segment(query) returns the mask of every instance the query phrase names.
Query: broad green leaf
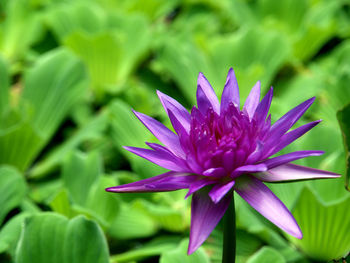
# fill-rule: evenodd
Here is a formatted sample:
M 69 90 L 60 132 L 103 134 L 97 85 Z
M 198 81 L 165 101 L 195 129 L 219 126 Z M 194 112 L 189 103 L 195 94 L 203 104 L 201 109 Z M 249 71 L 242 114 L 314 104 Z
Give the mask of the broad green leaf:
M 81 99 L 86 87 L 86 76 L 83 64 L 69 51 L 63 49 L 59 49 L 50 52 L 41 57 L 32 69 L 28 71 L 25 77 L 24 86 L 21 96 L 20 106 L 29 105 L 33 111 L 33 118 L 31 122 L 34 127 L 46 141 L 49 140 L 60 124 L 69 112 L 73 105 Z
M 72 263 L 76 262 L 97 263 L 105 263 L 109 262 L 108 248 L 106 240 L 99 226 L 94 221 L 88 220 L 82 216 L 76 217 L 70 220 L 60 215 L 52 213 L 43 213 L 25 219 L 22 235 L 17 248 L 16 259 L 17 263 L 28 263 L 32 262 L 41 263 L 45 263 L 49 262 L 56 263 Z
M 349 187 L 350 173 L 350 104 L 338 112 L 337 113 L 337 118 L 342 131 L 343 138 L 346 156 L 347 164 L 345 179 L 345 186 L 348 191 L 350 191 Z
M 327 261 L 334 259 L 338 259 L 347 253 L 350 249 L 350 238 L 348 231 L 350 228 L 350 215 L 349 211 L 350 203 L 350 196 L 347 196 L 341 200 L 328 204 L 324 203 L 316 197 L 314 193 L 308 188 L 304 188 L 292 211 L 294 216 L 300 227 L 303 233 L 303 239 L 299 240 L 290 236 L 287 237 L 309 256 L 314 259 Z
M 9 111 L 1 117 L 0 132 L 0 149 L 1 147 L 0 156 L 0 163 L 5 164 L 9 164 L 14 166 L 23 171 L 28 167 L 35 156 L 39 151 L 42 147 L 44 140 L 42 136 L 33 128 L 30 117 L 26 116 L 28 112 Z
M 10 212 L 14 208 L 18 206 L 23 200 L 26 193 L 26 183 L 23 177 L 15 168 L 8 166 L 0 166 L 0 208 L 1 206 L 0 213 L 0 223 L 2 223 L 4 219 L 8 212 Z
M 157 226 L 155 222 L 147 215 L 143 211 L 131 204 L 122 203 L 120 207 L 120 211 L 112 223 L 108 231 L 109 234 L 115 238 L 123 240 L 138 238 L 148 237 L 154 235 L 157 230 Z
M 208 255 L 205 253 L 203 248 L 200 248 L 190 255 L 187 255 L 188 240 L 186 239 L 181 242 L 177 248 L 167 251 L 163 253 L 162 254 L 159 261 L 161 263 L 176 263 L 180 262 L 187 263 L 209 263 L 210 261 Z
M 19 240 L 24 220 L 26 218 L 31 215 L 28 213 L 21 213 L 13 217 L 1 228 L 0 233 L 0 253 L 8 252 L 13 258 L 15 255 L 15 251 L 17 244 L 18 240 Z
M 83 153 L 76 151 L 69 155 L 64 164 L 62 172 L 62 177 L 64 184 L 68 191 L 73 201 L 74 202 L 79 205 L 85 205 L 88 197 L 89 191 L 94 183 L 98 181 L 102 172 L 102 164 L 100 156 L 95 151 L 87 155 Z
M 4 111 L 8 109 L 9 99 L 9 85 L 10 83 L 7 66 L 5 61 L 0 55 L 0 115 L 4 114 Z
M 263 247 L 256 253 L 250 257 L 247 261 L 247 263 L 272 263 L 270 262 L 279 263 L 285 263 L 287 262 L 283 257 L 277 250 L 270 247 Z
M 119 210 L 118 196 L 112 193 L 106 192 L 105 188 L 110 187 L 116 184 L 114 180 L 110 177 L 102 177 L 102 164 L 100 156 L 97 152 L 92 152 L 88 154 L 84 154 L 80 152 L 74 152 L 67 159 L 63 167 L 62 176 L 65 188 L 54 198 L 50 204 L 53 209 L 69 217 L 71 217 L 79 213 L 92 217 L 102 224 L 105 228 L 109 227 L 115 218 Z
M 29 174 L 30 177 L 41 177 L 45 175 L 64 161 L 62 157 L 68 154 L 74 149 L 81 145 L 82 143 L 90 141 L 101 137 L 107 126 L 108 116 L 106 111 L 102 111 L 101 113 L 91 119 L 88 123 L 77 130 L 72 136 L 68 138 L 61 144 L 43 157 L 43 160 L 37 163 L 34 167 L 30 169 Z
M 146 2 L 141 0 L 125 0 L 123 1 L 119 1 L 117 8 L 121 5 L 122 5 L 124 10 L 131 13 L 142 13 L 142 14 L 147 16 L 151 19 L 154 20 L 171 12 L 175 6 L 178 2 L 177 0 L 161 1 L 163 0 L 150 0 Z
M 187 209 L 182 204 L 182 208 L 180 203 L 183 199 L 176 203 L 174 202 L 172 206 L 159 204 L 155 204 L 145 200 L 140 199 L 135 202 L 136 207 L 138 207 L 153 219 L 163 228 L 169 231 L 176 232 L 182 232 L 188 227 L 189 221 L 187 217 Z M 176 207 L 179 203 L 181 206 Z M 168 193 L 161 193 L 166 195 Z
M 18 59 L 22 59 L 23 56 L 25 56 L 29 49 L 30 45 L 34 43 L 40 36 L 41 30 L 39 20 L 39 14 L 34 12 L 29 0 L 12 0 L 7 3 L 5 11 L 6 17 L 0 27 L 0 49 L 4 56 L 12 62 L 17 62 Z
M 29 185 L 30 187 L 29 195 L 31 200 L 36 202 L 39 203 L 45 203 L 47 204 L 61 191 L 63 183 L 61 180 L 57 179 L 52 179 L 54 180 L 40 181 L 34 184 L 34 182 Z
M 47 21 L 49 26 L 53 31 L 59 42 L 64 42 L 65 38 L 72 33 L 77 32 L 84 32 L 90 34 L 98 33 L 105 28 L 106 24 L 106 19 L 105 12 L 98 4 L 93 1 L 77 1 L 73 2 L 65 2 L 58 4 L 54 4 L 46 15 L 45 17 Z
M 85 63 L 88 68 L 92 83 L 92 87 L 95 92 L 98 99 L 101 99 L 106 92 L 113 93 L 117 93 L 121 91 L 122 86 L 130 75 L 135 69 L 145 55 L 147 51 L 151 37 L 148 28 L 148 24 L 146 20 L 139 16 L 134 16 L 122 17 L 116 16 L 111 18 L 110 22 L 114 29 L 99 33 L 92 36 L 79 32 L 71 34 L 65 41 L 65 45 L 75 52 Z
M 241 97 L 245 99 L 256 81 L 261 80 L 263 87 L 267 87 L 279 69 L 285 62 L 289 54 L 290 47 L 284 38 L 276 32 L 270 31 L 264 31 L 258 28 L 253 29 L 241 29 L 236 33 L 223 36 L 219 36 L 203 43 L 197 44 L 188 36 L 175 37 L 170 41 L 164 40 L 164 46 L 159 52 L 158 62 L 153 66 L 157 70 L 169 72 L 179 86 L 183 93 L 190 102 L 194 105 L 197 76 L 199 72 L 203 72 L 220 98 L 225 82 L 227 72 L 231 66 L 234 68 L 240 88 Z
M 102 176 L 104 177 L 100 177 L 99 181 L 93 185 L 90 189 L 89 194 L 87 198 L 86 207 L 96 219 L 108 228 L 113 224 L 120 211 L 121 203 L 117 194 L 105 191 L 105 188 L 110 187 L 115 185 L 115 181 L 110 177 Z
M 3 116 L 1 122 L 0 144 L 1 148 L 0 163 L 4 163 L 11 164 L 23 171 L 26 169 L 52 136 L 68 113 L 71 108 L 77 101 L 81 99 L 81 94 L 85 88 L 82 84 L 85 77 L 84 68 L 77 58 L 65 50 L 54 50 L 42 56 L 32 68 L 25 75 L 24 87 L 20 95 L 20 99 L 18 109 L 13 109 Z
M 68 218 L 72 218 L 77 215 L 79 214 L 72 209 L 72 204 L 69 198 L 69 195 L 67 189 L 64 188 L 56 194 L 50 202 L 50 206 L 52 210 L 53 211 L 60 214 L 65 216 Z
M 212 70 L 207 73 L 207 77 L 214 80 L 212 84 L 216 90 L 218 95 L 223 88 L 226 80 L 225 75 L 220 72 L 226 73 L 230 66 L 234 68 L 240 88 L 240 96 L 245 99 L 255 83 L 260 80 L 265 91 L 272 84 L 271 81 L 286 61 L 289 55 L 290 50 L 290 46 L 283 36 L 273 31 L 264 31 L 255 27 L 254 29 L 242 30 L 228 37 L 227 36 L 215 39 L 210 42 L 210 47 L 212 66 Z
M 173 238 L 161 237 L 154 240 L 153 240 L 142 247 L 140 248 L 133 249 L 131 250 L 111 257 L 111 262 L 114 263 L 121 263 L 125 262 L 125 263 L 129 262 L 143 259 L 148 257 L 155 256 L 159 255 L 165 252 L 173 249 L 176 248 L 180 240 L 180 238 Z
M 273 30 L 284 36 L 292 47 L 294 56 L 289 59 L 295 59 L 304 61 L 309 59 L 317 53 L 327 41 L 337 34 L 338 27 L 341 21 L 337 21 L 342 8 L 341 1 L 316 1 L 298 0 L 298 4 L 294 4 L 293 0 L 276 1 L 270 0 L 259 0 L 253 4 L 246 1 L 232 1 L 232 8 L 230 8 L 228 13 L 232 13 L 235 21 L 239 23 L 242 27 L 251 28 L 261 27 L 264 31 Z

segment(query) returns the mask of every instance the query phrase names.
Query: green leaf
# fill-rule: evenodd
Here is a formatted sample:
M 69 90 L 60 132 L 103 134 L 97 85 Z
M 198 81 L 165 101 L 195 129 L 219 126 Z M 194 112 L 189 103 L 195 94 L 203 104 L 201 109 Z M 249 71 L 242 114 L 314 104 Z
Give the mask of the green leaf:
M 247 263 L 272 263 L 270 262 L 279 263 L 285 263 L 287 262 L 283 257 L 276 249 L 269 247 L 263 247 L 257 252 L 247 260 Z
M 82 216 L 69 220 L 60 215 L 52 213 L 43 213 L 25 219 L 22 235 L 17 248 L 16 259 L 16 263 L 28 263 L 32 262 L 41 263 L 45 263 L 49 262 L 56 263 L 72 263 L 76 262 L 97 263 L 108 263 L 109 259 L 107 242 L 99 226 L 94 221 L 88 220 Z
M 76 148 L 84 142 L 99 138 L 103 135 L 104 130 L 106 129 L 108 120 L 108 116 L 106 111 L 102 111 L 101 113 L 91 119 L 88 123 L 77 130 L 72 136 L 68 138 L 61 144 L 43 157 L 43 160 L 37 163 L 34 167 L 30 169 L 29 174 L 30 177 L 41 177 L 45 175 L 53 169 L 63 162 L 63 157 L 69 154 L 72 150 Z
M 97 152 L 93 152 L 87 155 L 81 152 L 75 151 L 69 156 L 64 164 L 62 172 L 62 177 L 64 184 L 68 191 L 74 203 L 84 206 L 88 197 L 89 191 L 94 183 L 98 181 L 102 172 L 102 164 L 101 159 Z
M 140 248 L 133 249 L 131 250 L 111 257 L 111 262 L 114 263 L 121 263 L 125 262 L 125 263 L 129 262 L 143 259 L 148 257 L 155 256 L 162 254 L 162 253 L 173 249 L 177 247 L 180 238 L 172 238 L 163 237 L 153 240 L 142 247 Z
M 27 116 L 28 112 L 22 112 L 10 111 L 1 118 L 0 131 L 0 163 L 5 164 L 9 164 L 14 166 L 20 170 L 23 171 L 28 167 L 35 156 L 41 149 L 44 141 L 43 137 L 33 128 L 30 118 Z
M 309 256 L 315 259 L 327 261 L 340 258 L 350 250 L 350 237 L 347 232 L 350 228 L 350 215 L 349 211 L 350 203 L 350 196 L 347 196 L 342 200 L 328 204 L 326 204 L 319 200 L 311 190 L 306 187 L 302 192 L 292 211 L 294 216 L 300 227 L 303 233 L 303 239 L 299 240 L 290 236 L 287 237 L 300 248 Z
M 104 188 L 110 187 L 115 185 L 115 181 L 110 177 L 102 176 L 98 182 L 93 185 L 90 189 L 86 204 L 85 206 L 98 221 L 108 228 L 112 225 L 118 214 L 120 210 L 121 203 L 117 194 L 106 192 Z
M 0 213 L 0 225 L 4 219 L 8 212 L 19 205 L 23 200 L 26 193 L 26 183 L 23 177 L 17 170 L 12 167 L 8 166 L 0 166 L 0 208 L 1 206 Z
M 155 70 L 169 72 L 178 85 L 182 92 L 191 103 L 195 103 L 196 80 L 199 72 L 203 72 L 211 84 L 217 95 L 220 96 L 224 86 L 227 72 L 231 66 L 234 68 L 239 84 L 241 97 L 246 98 L 250 90 L 257 81 L 261 80 L 263 87 L 267 87 L 280 68 L 287 59 L 290 52 L 290 46 L 283 36 L 273 31 L 264 31 L 258 28 L 248 29 L 241 29 L 233 34 L 233 33 L 222 36 L 218 36 L 208 41 L 204 40 L 197 44 L 190 36 L 181 36 L 171 37 L 171 41 L 167 37 L 163 42 L 164 47 L 159 49 L 158 61 L 154 65 Z
M 1 120 L 0 144 L 1 148 L 0 163 L 4 163 L 11 164 L 23 171 L 26 169 L 52 136 L 68 113 L 71 108 L 77 101 L 81 99 L 81 94 L 85 88 L 82 84 L 85 79 L 84 67 L 72 54 L 65 50 L 54 50 L 41 57 L 34 66 L 25 74 L 25 85 L 20 95 L 20 99 L 18 109 L 11 109 Z
M 120 211 L 112 223 L 108 232 L 112 236 L 118 239 L 129 239 L 147 237 L 151 236 L 155 234 L 157 230 L 157 226 L 155 222 L 147 215 L 141 210 L 134 205 L 125 203 L 121 203 Z
M 8 71 L 6 63 L 2 57 L 0 55 L 0 115 L 2 115 L 9 105 L 9 86 L 10 82 L 9 78 Z
M 341 128 L 343 139 L 346 156 L 347 164 L 346 169 L 347 171 L 345 177 L 345 186 L 348 191 L 350 191 L 349 185 L 350 175 L 350 104 L 349 104 L 341 110 L 337 112 L 337 117 L 339 124 Z
M 18 240 L 19 240 L 24 220 L 26 218 L 31 215 L 28 213 L 20 213 L 20 214 L 13 217 L 1 228 L 0 235 L 0 254 L 4 252 L 8 252 L 13 258 L 15 255 L 15 251 L 17 244 Z
M 38 13 L 33 12 L 32 6 L 30 2 L 25 0 L 11 0 L 6 6 L 6 19 L 4 19 L 4 22 L 0 28 L 0 48 L 5 57 L 11 61 L 11 62 L 15 62 L 23 56 L 28 52 L 30 45 L 34 43 L 40 36 L 41 30 L 40 26 Z
M 149 43 L 151 38 L 149 33 L 147 21 L 140 16 L 134 16 L 122 17 L 116 16 L 111 18 L 110 24 L 115 29 L 106 31 L 93 35 L 89 35 L 79 32 L 74 33 L 65 39 L 65 45 L 75 52 L 85 63 L 88 68 L 92 83 L 92 87 L 94 90 L 98 99 L 101 99 L 106 92 L 113 93 L 120 92 L 122 86 L 135 68 L 141 61 L 149 47 Z
M 50 206 L 52 210 L 53 211 L 65 216 L 68 218 L 72 218 L 77 215 L 79 214 L 73 210 L 72 207 L 71 200 L 70 202 L 69 195 L 67 189 L 64 188 L 56 194 L 50 202 Z
M 168 251 L 163 253 L 160 258 L 159 262 L 162 263 L 176 263 L 180 262 L 187 263 L 208 263 L 210 262 L 209 258 L 204 251 L 203 248 L 200 248 L 190 255 L 187 255 L 188 242 L 187 238 L 181 242 L 177 248 Z
M 25 85 L 21 95 L 20 107 L 29 104 L 33 112 L 33 118 L 31 122 L 34 127 L 46 141 L 49 140 L 60 124 L 69 112 L 73 105 L 79 101 L 85 89 L 86 83 L 86 76 L 83 64 L 69 51 L 62 49 L 58 49 L 50 52 L 41 57 L 30 71 L 28 71 L 25 77 Z
M 179 202 L 184 201 L 182 197 L 178 202 L 174 203 L 172 206 L 159 204 L 154 204 L 146 200 L 142 199 L 135 201 L 135 206 L 139 208 L 152 218 L 163 228 L 169 231 L 176 232 L 183 232 L 188 226 L 189 221 L 185 220 L 189 218 L 186 217 L 187 213 L 186 206 L 185 206 Z M 166 195 L 168 193 L 161 193 Z
M 76 2 L 66 3 L 54 4 L 47 13 L 45 17 L 49 26 L 53 31 L 55 35 L 60 42 L 64 42 L 65 38 L 72 33 L 77 32 L 84 32 L 90 34 L 98 33 L 105 28 L 106 20 L 105 12 L 96 2 L 92 1 L 74 1 Z
M 59 192 L 50 204 L 53 209 L 58 212 L 70 217 L 80 213 L 95 219 L 106 228 L 109 227 L 115 218 L 119 210 L 119 201 L 117 195 L 107 192 L 103 189 L 115 185 L 115 180 L 110 177 L 101 177 L 103 167 L 100 156 L 97 152 L 92 152 L 88 154 L 84 154 L 80 152 L 74 152 L 67 159 L 63 167 L 62 176 L 65 188 Z

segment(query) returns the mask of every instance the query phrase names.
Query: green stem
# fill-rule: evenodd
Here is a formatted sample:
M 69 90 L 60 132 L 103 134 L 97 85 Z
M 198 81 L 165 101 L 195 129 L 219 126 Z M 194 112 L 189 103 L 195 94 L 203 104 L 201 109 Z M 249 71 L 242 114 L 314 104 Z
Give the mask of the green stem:
M 235 211 L 234 196 L 233 192 L 228 193 L 232 195 L 232 199 L 226 212 L 223 219 L 224 225 L 223 247 L 223 250 L 222 263 L 234 263 L 235 261 L 236 247 L 236 232 Z

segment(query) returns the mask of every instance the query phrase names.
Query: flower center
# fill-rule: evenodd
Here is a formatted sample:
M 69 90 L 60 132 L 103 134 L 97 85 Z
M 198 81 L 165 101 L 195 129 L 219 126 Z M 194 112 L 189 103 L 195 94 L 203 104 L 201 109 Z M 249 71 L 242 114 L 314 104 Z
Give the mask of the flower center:
M 238 109 L 231 103 L 224 112 L 219 115 L 210 108 L 204 116 L 197 108 L 193 108 L 191 114 L 190 145 L 192 154 L 197 163 L 204 171 L 211 168 L 223 168 L 228 175 L 238 167 L 247 164 L 247 159 L 250 154 L 254 152 L 257 146 L 257 142 L 261 134 L 261 129 L 254 119 L 250 120 L 248 116 Z

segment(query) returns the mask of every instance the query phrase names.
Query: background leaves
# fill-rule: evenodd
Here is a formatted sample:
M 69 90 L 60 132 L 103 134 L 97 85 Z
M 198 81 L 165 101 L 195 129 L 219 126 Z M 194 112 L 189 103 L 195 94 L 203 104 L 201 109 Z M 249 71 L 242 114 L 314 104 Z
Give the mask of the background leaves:
M 302 159 L 296 163 L 347 175 L 338 179 L 268 185 L 295 215 L 304 233 L 302 241 L 287 236 L 256 212 L 240 198 L 236 197 L 238 237 L 237 262 L 275 262 L 302 263 L 339 260 L 349 252 L 349 193 L 344 186 L 349 187 L 350 67 L 350 3 L 346 0 L 329 1 L 323 0 L 254 0 L 182 0 L 163 1 L 159 0 L 60 0 L 5 0 L 0 2 L 0 194 L 0 262 L 163 262 L 221 262 L 222 228 L 220 224 L 203 246 L 191 257 L 186 256 L 190 218 L 190 200 L 184 200 L 184 191 L 148 194 L 113 194 L 105 192 L 105 187 L 132 182 L 165 172 L 165 170 L 124 150 L 122 145 L 143 147 L 145 141 L 157 142 L 132 113 L 131 108 L 149 115 L 170 127 L 170 123 L 156 95 L 157 89 L 175 98 L 189 108 L 195 104 L 196 81 L 199 71 L 205 74 L 220 98 L 229 66 L 233 67 L 238 79 L 241 97 L 245 98 L 256 81 L 261 80 L 264 93 L 273 85 L 272 121 L 276 120 L 291 108 L 314 95 L 317 100 L 296 126 L 318 119 L 324 120 L 319 126 L 288 147 L 285 152 L 303 150 L 325 150 L 324 157 Z

